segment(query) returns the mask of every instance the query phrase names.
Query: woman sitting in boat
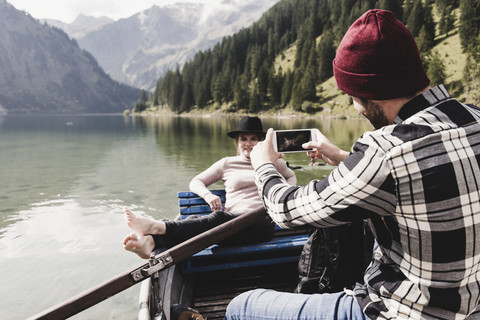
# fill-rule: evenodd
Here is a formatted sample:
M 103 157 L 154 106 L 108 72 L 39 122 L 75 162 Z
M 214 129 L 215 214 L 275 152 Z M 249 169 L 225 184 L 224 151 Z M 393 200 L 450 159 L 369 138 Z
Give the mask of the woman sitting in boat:
M 221 158 L 209 168 L 192 179 L 190 183 L 190 190 L 200 196 L 208 203 L 212 210 L 211 214 L 203 216 L 195 216 L 186 220 L 164 221 L 157 221 L 138 216 L 125 208 L 125 214 L 128 225 L 139 234 L 131 233 L 123 241 L 125 249 L 134 252 L 142 258 L 148 259 L 152 251 L 157 248 L 169 248 L 190 238 L 211 229 L 244 213 L 264 210 L 263 202 L 259 196 L 258 190 L 254 180 L 255 173 L 250 161 L 250 152 L 257 143 L 265 139 L 265 133 L 261 121 L 258 117 L 252 117 L 244 116 L 240 121 L 237 129 L 226 134 L 235 139 L 238 156 Z M 232 243 L 241 244 L 267 241 L 271 239 L 275 230 L 275 225 L 267 214 L 264 220 L 226 239 L 223 243 Z M 283 159 L 279 159 L 275 165 L 277 169 L 290 185 L 295 185 L 297 180 L 295 175 Z M 209 191 L 208 187 L 214 183 L 221 180 L 224 182 L 226 194 L 225 207 L 223 211 L 220 198 Z

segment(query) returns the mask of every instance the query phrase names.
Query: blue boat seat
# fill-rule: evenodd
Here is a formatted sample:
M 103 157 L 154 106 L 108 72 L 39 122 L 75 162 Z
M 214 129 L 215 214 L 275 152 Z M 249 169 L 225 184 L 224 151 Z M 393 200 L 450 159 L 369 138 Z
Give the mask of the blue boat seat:
M 197 253 L 181 265 L 184 273 L 192 273 L 237 268 L 268 265 L 282 263 L 294 263 L 298 262 L 301 251 L 308 237 L 307 229 L 283 229 L 277 225 L 274 237 L 269 242 L 258 243 L 250 245 L 213 245 Z M 202 198 L 191 192 L 187 191 L 177 193 L 180 210 L 180 218 L 184 219 L 191 215 L 205 215 L 211 213 L 211 209 Z M 220 197 L 223 204 L 225 201 L 225 190 L 212 190 L 212 192 Z

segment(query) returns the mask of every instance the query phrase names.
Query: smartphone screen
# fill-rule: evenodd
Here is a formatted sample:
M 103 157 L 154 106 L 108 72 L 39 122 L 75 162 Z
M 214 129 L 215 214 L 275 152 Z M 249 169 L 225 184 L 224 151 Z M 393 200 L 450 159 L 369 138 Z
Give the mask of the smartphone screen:
M 302 144 L 312 140 L 312 131 L 309 129 L 305 129 L 301 130 L 281 130 L 275 131 L 276 137 L 276 144 L 278 152 L 296 152 L 314 150 L 312 149 L 303 149 Z

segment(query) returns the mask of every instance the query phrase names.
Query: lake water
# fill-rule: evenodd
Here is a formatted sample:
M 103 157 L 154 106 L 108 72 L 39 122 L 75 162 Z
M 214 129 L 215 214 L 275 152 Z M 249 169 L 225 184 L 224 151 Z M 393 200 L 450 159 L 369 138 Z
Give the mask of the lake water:
M 235 128 L 239 118 L 127 117 L 120 115 L 63 115 L 59 116 L 0 116 L 0 262 L 2 273 L 0 280 L 0 319 L 24 319 L 142 264 L 143 260 L 123 249 L 122 240 L 130 231 L 123 218 L 123 207 L 127 206 L 134 212 L 158 219 L 175 217 L 178 211 L 176 191 L 187 190 L 190 179 L 218 159 L 235 154 L 234 141 L 226 136 L 226 132 Z M 364 120 L 312 120 L 290 119 L 263 119 L 264 126 L 277 129 L 318 128 L 337 145 L 348 150 L 352 144 L 370 125 Z M 137 315 L 138 294 L 140 286 L 136 285 L 113 297 L 71 318 L 74 319 L 135 319 Z M 304 153 L 287 155 L 286 159 L 292 165 L 302 167 L 295 171 L 300 184 L 325 177 L 332 168 L 328 166 L 308 166 L 309 160 Z M 219 184 L 212 187 L 223 187 Z

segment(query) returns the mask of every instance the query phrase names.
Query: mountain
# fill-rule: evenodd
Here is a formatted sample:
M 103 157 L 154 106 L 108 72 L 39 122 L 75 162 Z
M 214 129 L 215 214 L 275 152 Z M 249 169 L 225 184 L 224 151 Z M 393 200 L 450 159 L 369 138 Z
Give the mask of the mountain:
M 34 112 L 45 113 L 101 113 L 122 112 L 133 105 L 140 95 L 140 90 L 124 85 L 112 80 L 100 67 L 91 54 L 79 48 L 76 41 L 69 38 L 67 34 L 60 29 L 43 24 L 26 13 L 18 10 L 4 0 L 0 1 L 0 108 L 11 113 L 20 112 L 30 113 Z
M 80 38 L 91 32 L 95 31 L 106 25 L 114 22 L 115 20 L 104 16 L 96 18 L 98 17 L 87 16 L 81 13 L 73 22 L 69 23 L 65 23 L 61 21 L 52 19 L 46 19 L 40 20 L 50 25 L 61 29 L 67 33 L 70 37 L 75 38 Z
M 262 1 L 252 0 L 224 0 L 217 8 L 211 5 L 180 3 L 163 7 L 155 6 L 124 19 L 106 25 L 95 31 L 89 32 L 79 38 L 65 28 L 64 30 L 77 40 L 80 47 L 91 53 L 98 61 L 101 67 L 114 79 L 133 86 L 149 90 L 155 88 L 158 79 L 168 70 L 182 65 L 199 51 L 211 48 L 225 36 L 230 35 L 258 20 L 265 11 L 280 0 L 266 0 Z

